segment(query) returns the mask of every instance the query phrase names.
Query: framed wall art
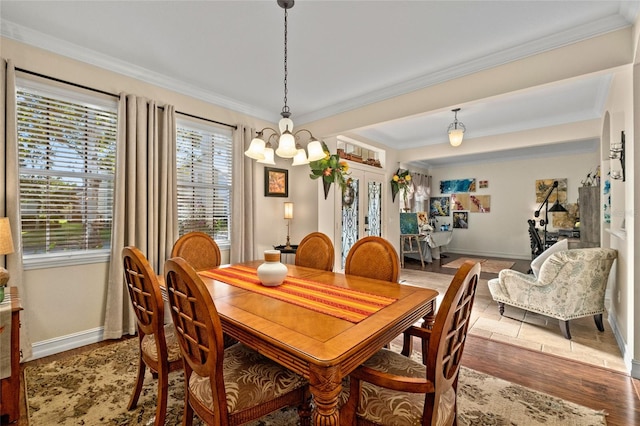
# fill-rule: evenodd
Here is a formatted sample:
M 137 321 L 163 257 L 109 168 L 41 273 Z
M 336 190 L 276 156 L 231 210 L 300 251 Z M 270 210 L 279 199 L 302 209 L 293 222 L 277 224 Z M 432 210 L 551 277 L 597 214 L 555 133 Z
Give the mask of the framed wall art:
M 435 216 L 450 216 L 450 196 L 444 196 L 442 197 L 430 197 L 430 215 Z
M 264 195 L 267 197 L 288 197 L 288 170 L 284 169 L 265 167 L 264 170 Z
M 468 211 L 454 211 L 453 214 L 453 228 L 456 229 L 468 229 L 469 213 Z

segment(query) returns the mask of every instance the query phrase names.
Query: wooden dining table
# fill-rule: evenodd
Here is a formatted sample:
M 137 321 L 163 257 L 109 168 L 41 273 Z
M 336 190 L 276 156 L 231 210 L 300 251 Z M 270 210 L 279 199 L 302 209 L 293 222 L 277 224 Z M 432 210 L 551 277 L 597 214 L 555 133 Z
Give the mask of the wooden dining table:
M 313 424 L 317 426 L 340 426 L 340 419 L 338 403 L 343 379 L 358 366 L 420 319 L 434 313 L 437 290 L 290 265 L 287 265 L 289 278 L 298 278 L 327 286 L 334 290 L 372 295 L 392 299 L 390 304 L 356 322 L 307 307 L 303 303 L 295 304 L 270 296 L 268 290 L 258 292 L 228 284 L 218 279 L 207 277 L 205 272 L 199 273 L 210 292 L 221 319 L 223 331 L 234 338 L 276 362 L 308 379 L 311 393 L 314 399 Z M 257 268 L 263 261 L 253 261 L 230 266 Z

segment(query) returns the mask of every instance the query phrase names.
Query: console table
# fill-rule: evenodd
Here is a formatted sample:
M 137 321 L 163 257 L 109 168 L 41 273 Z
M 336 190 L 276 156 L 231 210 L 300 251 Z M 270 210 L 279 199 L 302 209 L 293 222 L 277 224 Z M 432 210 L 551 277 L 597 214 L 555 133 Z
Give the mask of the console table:
M 19 414 L 20 378 L 20 373 L 19 356 L 20 352 L 19 339 L 19 313 L 22 309 L 17 287 L 6 287 L 5 292 L 5 300 L 1 303 L 0 309 L 10 309 L 11 313 L 11 323 L 10 330 L 3 330 L 11 333 L 10 358 L 11 369 L 10 376 L 0 380 L 0 416 L 8 416 L 8 422 L 12 423 L 18 420 Z

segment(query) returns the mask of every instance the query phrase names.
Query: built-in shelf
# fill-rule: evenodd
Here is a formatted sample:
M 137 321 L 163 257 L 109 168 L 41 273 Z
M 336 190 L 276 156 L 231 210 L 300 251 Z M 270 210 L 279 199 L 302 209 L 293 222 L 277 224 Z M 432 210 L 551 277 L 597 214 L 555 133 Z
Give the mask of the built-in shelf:
M 378 168 L 383 168 L 385 155 L 384 150 L 382 150 L 340 135 L 337 142 L 337 152 L 340 157 L 354 162 L 367 165 Z

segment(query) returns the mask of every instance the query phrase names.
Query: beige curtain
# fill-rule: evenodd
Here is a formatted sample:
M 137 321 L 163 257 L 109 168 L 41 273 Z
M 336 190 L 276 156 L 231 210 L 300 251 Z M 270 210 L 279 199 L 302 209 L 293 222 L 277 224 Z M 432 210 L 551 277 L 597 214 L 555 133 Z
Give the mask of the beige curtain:
M 230 262 L 235 263 L 254 259 L 254 209 L 255 191 L 253 167 L 251 159 L 245 156 L 244 152 L 250 144 L 254 130 L 240 124 L 234 132 L 233 147 L 233 175 L 234 189 L 232 193 L 232 228 Z
M 23 280 L 22 241 L 20 237 L 21 233 L 21 225 L 19 179 L 18 146 L 16 108 L 16 93 L 15 68 L 10 59 L 2 62 L 2 79 L 5 89 L 3 102 L 5 113 L 1 115 L 5 121 L 0 126 L 4 129 L 5 143 L 1 153 L 3 157 L 0 165 L 4 170 L 0 178 L 4 183 L 0 186 L 3 193 L 4 204 L 0 208 L 4 208 L 2 215 L 9 218 L 14 246 L 14 253 L 7 256 L 6 267 L 10 274 L 9 285 L 18 287 L 19 292 L 23 307 L 27 306 L 28 295 Z M 20 315 L 20 338 L 21 362 L 30 359 L 32 355 L 32 346 L 29 334 L 29 325 L 27 319 L 26 311 L 23 310 Z
M 118 131 L 111 261 L 108 285 L 104 330 L 104 339 L 114 339 L 126 334 L 135 334 L 136 322 L 124 283 L 121 253 L 124 246 L 135 245 L 145 254 L 155 272 L 162 275 L 164 261 L 169 257 L 172 246 L 178 235 L 177 209 L 175 108 L 167 105 L 162 111 L 153 101 L 131 95 L 121 94 L 118 113 L 119 120 Z

